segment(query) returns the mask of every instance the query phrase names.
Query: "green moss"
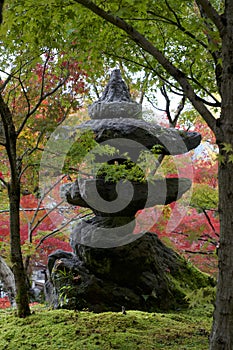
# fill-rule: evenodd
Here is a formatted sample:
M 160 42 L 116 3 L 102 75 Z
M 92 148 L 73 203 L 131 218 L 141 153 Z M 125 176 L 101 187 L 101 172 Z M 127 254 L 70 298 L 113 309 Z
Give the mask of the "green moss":
M 191 300 L 188 296 L 195 295 L 195 293 L 200 295 L 200 290 L 207 288 L 214 288 L 216 283 L 215 279 L 207 274 L 202 272 L 193 265 L 180 257 L 181 264 L 179 269 L 172 275 L 169 273 L 167 274 L 169 287 L 171 285 L 171 292 L 174 298 L 174 303 L 173 308 L 175 309 L 180 306 L 184 307 L 186 305 L 190 304 Z
M 206 273 L 202 272 L 192 264 L 188 262 L 184 259 L 180 259 L 182 260 L 182 266 L 179 270 L 175 276 L 180 282 L 181 286 L 184 290 L 191 290 L 198 289 L 204 287 L 211 286 L 209 285 L 214 286 L 216 282 L 214 278 Z
M 34 309 L 35 313 L 26 319 L 20 319 L 15 317 L 13 312 L 5 311 L 0 311 L 0 325 L 1 329 L 0 340 L 0 349 L 13 350 L 18 349 L 26 350 L 33 349 L 48 350 L 52 349 L 87 350 L 99 350 L 118 349 L 122 350 L 143 349 L 151 350 L 152 349 L 183 350 L 187 349 L 198 350 L 208 350 L 208 337 L 210 329 L 211 317 L 211 309 L 197 309 L 185 312 L 165 314 L 157 313 L 150 313 L 135 311 L 127 311 L 126 315 L 111 312 L 107 313 L 95 314 L 87 312 L 79 312 L 64 310 L 47 310 L 42 308 Z

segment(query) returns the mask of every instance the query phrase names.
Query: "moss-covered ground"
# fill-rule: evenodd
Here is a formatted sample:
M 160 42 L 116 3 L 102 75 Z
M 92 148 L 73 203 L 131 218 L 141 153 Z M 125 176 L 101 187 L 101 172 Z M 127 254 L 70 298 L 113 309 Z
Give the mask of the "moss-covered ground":
M 196 309 L 190 309 L 185 311 L 165 314 L 159 313 L 150 313 L 135 311 L 127 311 L 126 315 L 111 312 L 96 314 L 88 312 L 79 312 L 64 310 L 49 310 L 41 306 L 33 307 L 33 314 L 29 317 L 25 319 L 16 318 L 13 311 L 5 310 L 0 310 L 0 349 L 15 350 L 30 350 L 34 349 L 49 350 L 67 349 L 72 350 L 106 350 L 110 349 L 133 350 L 139 349 L 142 350 L 161 349 L 166 350 L 203 350 L 208 349 L 208 339 L 210 330 L 212 310 L 209 306 Z

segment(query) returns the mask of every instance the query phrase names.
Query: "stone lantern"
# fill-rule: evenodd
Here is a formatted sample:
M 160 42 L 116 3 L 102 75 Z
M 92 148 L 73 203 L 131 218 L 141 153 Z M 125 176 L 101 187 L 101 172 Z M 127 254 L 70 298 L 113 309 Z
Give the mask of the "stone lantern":
M 87 222 L 83 221 L 77 225 L 71 237 L 72 247 L 77 243 L 95 247 L 106 248 L 122 245 L 134 240 L 133 231 L 135 223 L 135 214 L 141 209 L 170 203 L 179 199 L 191 186 L 191 181 L 186 178 L 174 178 L 152 179 L 145 181 L 134 179 L 129 183 L 125 177 L 117 181 L 105 181 L 105 175 L 100 171 L 91 179 L 79 177 L 70 188 L 66 195 L 68 203 L 91 209 L 96 216 Z M 115 147 L 118 152 L 110 157 L 102 157 L 102 162 L 107 164 L 124 165 L 128 167 L 138 164 L 140 153 L 146 150 L 150 151 L 157 146 L 156 154 L 171 155 L 182 154 L 198 146 L 201 140 L 200 134 L 195 132 L 186 132 L 177 130 L 173 128 L 164 128 L 157 124 L 147 122 L 142 119 L 142 105 L 132 101 L 127 87 L 120 74 L 120 70 L 116 69 L 112 73 L 110 80 L 101 98 L 90 106 L 88 110 L 91 120 L 79 125 L 77 129 L 86 130 L 91 130 L 97 143 Z
M 187 178 L 151 178 L 149 182 L 144 178 L 136 175 L 131 181 L 127 178 L 127 171 L 132 173 L 132 169 L 136 169 L 139 176 L 142 172 L 139 161 L 141 152 L 156 153 L 162 155 L 174 155 L 183 154 L 198 146 L 202 136 L 196 132 L 187 132 L 161 126 L 142 119 L 142 110 L 141 105 L 131 100 L 130 93 L 120 74 L 120 70 L 116 69 L 112 73 L 110 79 L 100 99 L 92 104 L 88 110 L 91 119 L 75 128 L 80 131 L 90 130 L 96 142 L 100 145 L 112 147 L 115 151 L 109 155 L 96 154 L 96 161 L 100 164 L 93 177 L 81 176 L 64 192 L 67 202 L 73 205 L 90 208 L 94 214 L 91 219 L 79 222 L 74 228 L 71 234 L 70 243 L 74 253 L 56 251 L 50 255 L 48 265 L 49 279 L 46 285 L 47 300 L 55 307 L 63 307 L 82 310 L 84 307 L 96 312 L 105 311 L 119 311 L 122 307 L 147 311 L 166 310 L 185 305 L 183 285 L 192 290 L 199 282 L 199 288 L 209 284 L 209 280 L 194 268 L 190 268 L 181 257 L 163 244 L 155 234 L 148 232 L 134 233 L 136 212 L 141 209 L 168 204 L 177 200 L 191 187 L 191 181 Z M 117 171 L 118 166 L 126 170 L 120 179 L 108 180 L 104 165 L 111 166 Z M 62 298 L 67 287 L 66 299 Z

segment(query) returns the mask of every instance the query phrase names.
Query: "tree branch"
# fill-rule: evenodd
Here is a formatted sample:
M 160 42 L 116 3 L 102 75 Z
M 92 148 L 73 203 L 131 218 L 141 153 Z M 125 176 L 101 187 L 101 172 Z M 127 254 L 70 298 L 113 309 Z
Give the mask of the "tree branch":
M 49 216 L 50 214 L 51 213 L 56 209 L 63 203 L 64 203 L 64 200 L 62 200 L 49 210 L 38 220 L 34 226 L 31 226 L 30 231 L 30 236 L 32 236 L 32 235 L 35 230 L 45 218 Z
M 151 14 L 155 16 L 156 18 L 155 20 L 159 18 L 161 22 L 172 25 L 179 29 L 180 31 L 184 33 L 196 42 L 206 49 L 207 49 L 207 45 L 202 41 L 198 39 L 195 35 L 186 29 L 181 23 L 177 16 L 175 16 L 177 21 L 177 22 L 172 21 L 172 20 L 165 17 L 161 15 L 157 14 L 152 11 L 148 11 L 148 14 Z M 170 8 L 169 9 L 174 15 L 175 11 Z
M 9 185 L 7 181 L 6 181 L 2 178 L 0 178 L 0 181 L 7 189 Z
M 213 225 L 209 216 L 206 210 L 207 209 L 202 208 L 202 210 L 207 220 L 213 231 L 215 235 L 219 238 L 219 233 L 216 232 L 218 231 L 216 231 L 214 226 Z
M 171 90 L 173 93 L 178 95 L 183 96 L 183 91 L 176 86 L 170 81 L 165 78 L 156 70 L 153 67 L 148 61 L 145 54 L 142 51 L 141 53 L 144 59 L 144 60 L 147 64 L 147 65 L 140 63 L 132 59 L 125 57 L 114 54 L 116 53 L 111 53 L 104 51 L 103 50 L 103 54 L 108 56 L 110 57 L 114 57 L 120 60 L 124 60 L 123 61 L 132 63 L 147 70 L 149 70 L 153 72 L 160 80 L 170 86 L 170 88 L 173 88 L 181 92 L 179 93 L 171 89 Z M 156 108 L 159 110 L 161 109 Z
M 225 29 L 225 27 L 221 17 L 208 0 L 196 0 L 196 3 L 201 6 L 207 17 L 214 23 L 218 30 L 221 36 L 222 36 L 223 32 Z
M 31 156 L 30 155 L 37 150 L 40 150 L 41 151 L 40 147 L 39 149 L 39 144 L 43 135 L 43 132 L 41 131 L 37 139 L 37 141 L 35 147 L 34 147 L 30 149 L 29 148 L 25 150 L 23 154 L 21 156 L 21 160 L 23 160 L 23 158 L 27 155 Z M 23 169 L 22 170 L 20 174 L 20 178 L 25 171 L 26 169 L 27 168 L 31 166 L 40 165 L 38 164 L 29 164 Z
M 58 84 L 55 88 L 41 96 L 33 108 L 29 111 L 28 112 L 21 125 L 17 131 L 17 138 L 19 135 L 22 131 L 30 116 L 34 114 L 43 101 L 48 97 L 54 94 L 60 87 L 64 85 L 64 84 L 68 78 L 69 73 L 62 81 L 58 83 Z
M 165 111 L 168 119 L 169 121 L 169 125 L 170 127 L 173 126 L 172 119 L 170 111 L 170 100 L 167 93 L 165 85 L 163 85 L 160 90 L 162 95 L 164 96 L 166 103 L 166 107 Z
M 44 241 L 52 236 L 53 236 L 62 230 L 66 227 L 72 222 L 78 219 L 77 218 L 77 217 L 73 218 L 72 218 L 63 224 L 59 227 L 55 229 L 43 237 L 41 238 L 36 247 L 37 250 Z M 82 219 L 91 215 L 90 213 L 86 214 L 82 216 L 80 215 L 82 214 L 81 212 L 79 216 L 81 216 Z
M 173 126 L 176 126 L 178 119 L 181 113 L 184 108 L 186 99 L 186 97 L 184 94 L 175 112 L 175 114 L 173 120 Z
M 140 47 L 154 57 L 161 65 L 181 86 L 185 94 L 195 108 L 205 120 L 210 128 L 215 132 L 216 130 L 216 120 L 212 114 L 207 108 L 202 101 L 199 100 L 193 88 L 189 82 L 186 76 L 182 71 L 177 68 L 166 58 L 162 52 L 158 49 L 148 40 L 139 32 L 133 27 L 122 19 L 110 13 L 105 11 L 99 7 L 89 0 L 74 0 L 74 2 L 79 3 L 99 16 L 110 23 L 126 32 L 131 39 Z
M 43 201 L 47 194 L 51 192 L 56 186 L 57 185 L 67 176 L 65 175 L 64 175 L 56 181 L 49 189 L 44 192 L 40 199 L 38 203 L 37 208 L 35 211 L 30 223 L 30 227 L 32 228 L 35 221 L 37 215 L 41 207 Z M 33 231 L 32 229 L 31 232 Z
M 210 35 L 215 31 L 213 30 L 214 24 L 212 21 L 211 24 L 208 20 L 207 14 L 206 14 L 201 5 L 197 3 L 201 17 L 204 19 L 204 23 L 207 29 L 204 33 L 207 38 L 209 44 L 211 44 L 211 49 L 209 49 L 209 51 L 215 63 L 215 74 L 218 87 L 220 95 L 221 95 L 221 91 L 222 73 L 221 54 L 221 50 L 220 43 Z
M 47 52 L 46 59 L 43 67 L 42 76 L 41 88 L 40 95 L 40 99 L 42 99 L 44 94 L 45 77 L 46 72 L 46 68 L 50 58 L 50 52 Z
M 216 252 L 212 251 L 205 251 L 207 252 L 203 251 L 198 251 L 184 250 L 185 253 L 201 255 L 212 255 Z

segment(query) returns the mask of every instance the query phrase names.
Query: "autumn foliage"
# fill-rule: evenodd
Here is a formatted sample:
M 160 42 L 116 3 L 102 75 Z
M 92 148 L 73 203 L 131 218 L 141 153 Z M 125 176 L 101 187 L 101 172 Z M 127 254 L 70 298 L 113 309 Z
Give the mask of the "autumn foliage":
M 179 176 L 191 177 L 193 184 L 192 195 L 187 202 L 185 198 L 178 202 L 159 208 L 153 208 L 145 210 L 144 218 L 146 222 L 154 218 L 150 231 L 155 233 L 168 245 L 193 263 L 203 271 L 216 275 L 217 267 L 217 256 L 220 227 L 218 213 L 217 209 L 218 205 L 217 165 L 216 154 L 216 150 L 214 146 L 214 138 L 209 128 L 197 118 L 193 128 L 202 134 L 203 141 L 198 151 L 192 151 L 192 170 L 191 175 L 185 162 L 180 162 L 179 169 Z M 177 170 L 171 158 L 164 164 L 165 172 L 167 177 L 174 177 L 178 176 Z M 143 225 L 140 221 L 138 229 Z M 179 218 L 182 218 L 181 222 Z
M 135 232 L 143 228 L 143 221 L 151 223 L 150 231 L 156 233 L 165 243 L 190 260 L 202 270 L 211 273 L 215 273 L 216 269 L 219 229 L 219 223 L 217 209 L 217 163 L 215 159 L 215 155 L 213 136 L 208 129 L 197 119 L 194 125 L 195 130 L 202 133 L 204 145 L 201 153 L 193 152 L 192 172 L 186 163 L 185 156 L 177 157 L 175 164 L 172 158 L 167 157 L 163 163 L 163 173 L 168 177 L 190 177 L 193 182 L 193 194 L 186 202 L 176 203 L 157 208 L 152 208 L 142 211 Z M 20 213 L 21 221 L 20 233 L 21 237 L 22 251 L 25 258 L 30 256 L 31 269 L 36 262 L 46 265 L 48 254 L 57 249 L 72 251 L 69 242 L 69 226 L 59 232 L 58 228 L 58 222 L 63 220 L 63 213 L 56 210 L 54 215 L 48 215 L 48 209 L 35 189 L 38 183 L 38 167 L 33 165 L 39 160 L 38 152 L 32 156 L 28 150 L 28 157 L 25 157 L 25 170 L 22 175 L 22 184 L 21 209 Z M 48 128 L 51 130 L 65 118 L 67 114 L 79 108 L 76 98 L 76 94 L 85 92 L 85 85 L 78 63 L 74 62 L 68 67 L 73 71 L 64 88 L 64 99 L 54 98 L 43 101 L 35 116 L 33 123 L 29 123 L 20 136 L 19 145 L 22 148 L 34 149 L 36 139 L 41 138 L 37 143 L 38 149 L 46 141 Z M 6 206 L 0 213 L 0 250 L 2 255 L 7 257 L 9 250 L 9 213 Z M 44 74 L 44 69 L 42 65 L 37 65 L 33 79 L 34 88 L 41 86 L 41 80 Z M 59 77 L 48 70 L 44 87 L 50 90 L 52 81 L 58 81 Z M 13 110 L 21 108 L 21 112 L 27 108 L 26 104 L 19 105 L 20 98 L 15 95 L 11 102 Z M 9 177 L 7 162 L 3 161 L 1 166 L 0 177 L 4 180 Z M 0 302 L 0 308 L 9 306 L 4 297 Z M 66 70 L 70 63 L 63 61 L 62 65 Z M 47 62 L 52 63 L 54 58 L 49 57 Z M 179 163 L 179 172 L 176 168 Z M 6 189 L 2 188 L 3 192 L 6 193 Z M 75 209 L 77 214 L 79 209 Z

